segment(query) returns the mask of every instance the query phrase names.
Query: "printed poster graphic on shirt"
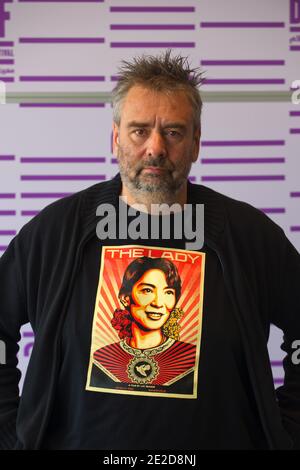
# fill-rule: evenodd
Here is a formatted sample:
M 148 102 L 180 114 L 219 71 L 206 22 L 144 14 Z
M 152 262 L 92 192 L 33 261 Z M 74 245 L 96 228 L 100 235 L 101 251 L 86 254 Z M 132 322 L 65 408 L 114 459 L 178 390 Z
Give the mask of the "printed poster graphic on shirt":
M 92 329 L 90 356 L 86 387 L 90 391 L 120 394 L 184 398 L 197 398 L 197 385 L 199 358 L 201 341 L 205 259 L 205 253 L 192 251 L 143 246 L 128 245 L 120 247 L 109 246 L 103 247 Z

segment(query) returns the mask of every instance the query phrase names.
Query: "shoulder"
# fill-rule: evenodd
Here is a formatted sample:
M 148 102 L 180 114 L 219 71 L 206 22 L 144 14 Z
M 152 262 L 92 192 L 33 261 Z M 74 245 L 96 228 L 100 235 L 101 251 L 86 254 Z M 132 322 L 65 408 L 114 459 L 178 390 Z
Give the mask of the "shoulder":
M 228 230 L 238 235 L 248 235 L 249 237 L 264 236 L 273 236 L 281 238 L 285 235 L 282 228 L 272 220 L 261 210 L 255 207 L 247 202 L 230 197 L 205 186 L 193 184 L 192 194 L 195 201 L 204 203 L 204 214 L 206 214 L 208 220 L 219 221 L 218 223 L 222 226 L 222 230 Z
M 102 192 L 105 191 L 110 182 L 109 180 L 104 182 L 101 182 L 68 196 L 53 202 L 45 207 L 34 217 L 26 224 L 22 228 L 26 230 L 31 230 L 42 225 L 45 228 L 50 225 L 59 225 L 61 227 L 69 221 L 67 220 L 76 214 L 80 215 L 88 205 L 92 197 L 96 195 L 100 197 Z
M 17 236 L 18 242 L 31 245 L 39 240 L 43 240 L 43 246 L 50 238 L 53 246 L 56 240 L 70 239 L 76 235 L 80 236 L 90 221 L 95 217 L 97 205 L 103 200 L 104 201 L 112 199 L 112 194 L 117 193 L 118 187 L 120 180 L 117 174 L 113 179 L 98 183 L 94 185 L 56 201 L 43 208 L 39 213 L 23 226 Z
M 18 265 L 22 267 L 23 276 L 28 275 L 31 279 L 35 272 L 38 284 L 41 271 L 45 271 L 45 266 L 54 268 L 61 272 L 65 267 L 69 268 L 72 264 L 77 250 L 87 233 L 92 230 L 93 224 L 96 219 L 96 208 L 104 195 L 111 194 L 112 180 L 98 183 L 90 187 L 54 202 L 42 209 L 38 214 L 22 227 L 18 233 L 11 242 L 7 249 L 7 255 L 11 254 L 16 258 Z

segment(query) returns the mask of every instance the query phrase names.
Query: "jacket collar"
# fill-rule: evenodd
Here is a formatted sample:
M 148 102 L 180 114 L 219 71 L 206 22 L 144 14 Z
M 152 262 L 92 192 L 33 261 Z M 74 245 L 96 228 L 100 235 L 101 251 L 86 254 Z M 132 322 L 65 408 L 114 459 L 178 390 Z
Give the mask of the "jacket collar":
M 225 220 L 224 196 L 213 190 L 202 185 L 193 184 L 188 180 L 188 203 L 200 203 L 204 204 L 204 224 L 205 242 L 209 245 L 215 246 L 224 230 Z M 118 172 L 112 179 L 107 181 L 96 184 L 83 191 L 83 201 L 81 217 L 83 222 L 82 226 L 83 232 L 83 238 L 91 236 L 95 231 L 97 222 L 96 209 L 101 204 L 111 204 L 118 207 L 118 198 L 121 192 L 122 184 L 121 178 Z

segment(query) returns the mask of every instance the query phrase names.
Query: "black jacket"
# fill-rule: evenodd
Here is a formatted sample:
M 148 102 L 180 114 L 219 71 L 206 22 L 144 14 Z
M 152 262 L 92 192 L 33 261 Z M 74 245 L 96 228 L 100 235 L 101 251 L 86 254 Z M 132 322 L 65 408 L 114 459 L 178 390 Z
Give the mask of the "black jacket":
M 95 235 L 96 225 L 99 220 L 96 216 L 96 207 L 103 202 L 116 204 L 121 188 L 121 181 L 118 173 L 111 181 L 103 182 L 49 205 L 21 229 L 0 260 L 0 339 L 5 341 L 7 350 L 6 365 L 0 365 L 0 448 L 39 449 L 51 412 L 58 375 L 61 351 L 60 344 L 62 326 L 84 244 Z M 282 229 L 260 211 L 245 203 L 234 200 L 203 186 L 189 183 L 188 188 L 192 202 L 205 203 L 205 243 L 216 252 L 223 269 L 225 283 L 233 304 L 261 422 L 270 449 L 300 448 L 300 365 L 292 363 L 293 341 L 300 339 L 300 255 L 288 240 Z M 271 322 L 284 331 L 284 342 L 282 347 L 287 353 L 284 362 L 285 382 L 275 393 L 267 347 L 268 336 Z M 20 339 L 20 326 L 30 321 L 36 338 L 24 384 L 22 396 L 19 401 L 18 384 L 20 373 L 16 367 L 17 343 Z

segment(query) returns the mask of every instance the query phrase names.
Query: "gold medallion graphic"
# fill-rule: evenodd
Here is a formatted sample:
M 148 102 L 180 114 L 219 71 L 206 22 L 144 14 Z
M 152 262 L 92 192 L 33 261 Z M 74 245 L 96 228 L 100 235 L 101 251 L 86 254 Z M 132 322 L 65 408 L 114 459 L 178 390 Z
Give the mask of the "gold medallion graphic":
M 127 370 L 128 376 L 134 383 L 140 384 L 144 384 L 149 383 L 157 377 L 159 372 L 159 368 L 157 362 L 152 358 L 145 356 L 141 357 L 135 357 L 129 362 Z

